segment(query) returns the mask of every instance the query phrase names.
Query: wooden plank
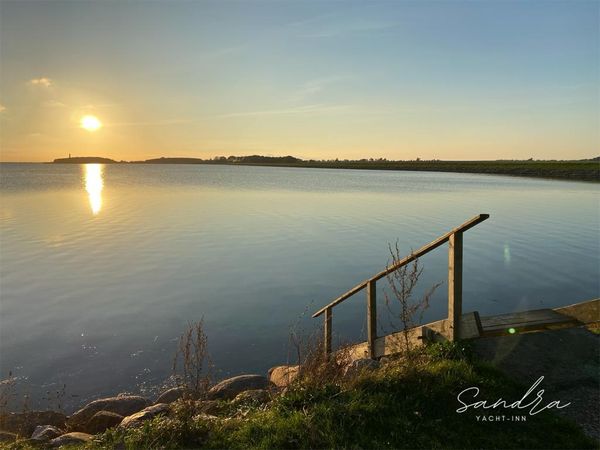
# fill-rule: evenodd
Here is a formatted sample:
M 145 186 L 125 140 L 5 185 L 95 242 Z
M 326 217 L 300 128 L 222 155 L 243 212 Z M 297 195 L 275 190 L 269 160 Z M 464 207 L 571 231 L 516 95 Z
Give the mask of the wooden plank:
M 524 311 L 515 313 L 505 314 L 497 316 L 490 316 L 481 318 L 481 322 L 484 329 L 494 327 L 504 327 L 515 326 L 519 324 L 524 324 L 534 322 L 556 322 L 573 320 L 569 317 L 558 313 L 550 309 L 542 309 L 544 310 Z
M 464 232 L 489 218 L 489 214 L 479 214 L 435 240 L 417 250 L 388 268 L 372 277 L 371 280 L 378 280 L 386 276 L 390 273 L 431 251 L 447 242 L 452 235 Z
M 332 350 L 332 308 L 327 308 L 324 321 L 324 350 L 326 355 L 330 354 Z
M 377 336 L 377 319 L 376 296 L 376 282 L 372 280 L 367 284 L 367 332 L 369 353 L 369 357 L 374 358 L 375 356 L 375 343 Z
M 556 312 L 549 308 L 543 308 L 545 309 L 530 310 L 507 313 L 491 316 L 486 316 L 481 319 L 488 320 L 496 320 L 500 321 L 513 320 L 513 318 L 518 318 L 522 316 L 535 317 L 535 318 L 542 317 L 552 317 L 556 316 Z
M 540 326 L 548 325 L 561 324 L 570 324 L 577 325 L 579 322 L 571 318 L 562 318 L 564 319 L 553 318 L 555 319 L 547 320 L 530 321 L 507 324 L 502 324 L 491 326 L 487 326 L 483 322 L 483 328 L 484 334 L 494 331 L 508 330 L 512 328 L 516 330 L 525 329 L 534 329 Z
M 478 322 L 478 312 L 471 312 L 461 316 L 461 320 L 459 330 L 459 339 L 463 340 L 476 338 L 481 335 L 480 330 L 480 325 Z
M 462 315 L 462 279 L 463 257 L 463 237 L 461 231 L 451 235 L 449 239 L 448 281 L 448 318 L 450 325 L 451 332 L 449 338 L 452 341 L 458 339 L 460 334 L 460 319 Z
M 527 333 L 539 331 L 560 329 L 567 328 L 571 328 L 579 325 L 579 322 L 575 321 L 565 321 L 559 322 L 550 323 L 546 322 L 532 323 L 518 327 L 509 327 L 515 329 L 514 333 L 510 333 L 508 328 L 484 329 L 483 337 L 502 336 Z
M 414 348 L 421 346 L 428 340 L 439 342 L 445 341 L 449 328 L 447 319 L 445 319 L 412 328 L 408 332 L 409 347 Z M 392 354 L 404 352 L 406 345 L 404 332 L 400 331 L 388 335 L 379 337 L 375 339 L 374 348 L 374 354 L 376 358 Z M 460 339 L 473 339 L 481 336 L 477 322 L 478 313 L 472 312 L 463 315 L 461 318 L 461 332 Z M 344 350 L 350 359 L 354 359 L 369 358 L 369 342 L 361 342 Z
M 576 326 L 580 323 L 572 317 L 561 314 L 551 309 L 538 309 L 540 310 L 525 311 L 481 318 L 481 322 L 484 336 L 493 336 L 504 335 L 541 330 Z M 513 332 L 509 332 L 512 328 Z
M 478 312 L 479 311 L 474 311 L 474 319 L 476 323 L 476 326 L 478 330 L 479 335 L 480 337 L 483 333 L 483 328 L 480 316 Z
M 454 234 L 464 232 L 489 218 L 489 214 L 479 214 L 471 219 L 438 238 L 402 259 L 393 265 L 388 267 L 369 279 L 362 282 L 337 298 L 313 314 L 312 317 L 315 318 L 324 313 L 326 309 L 335 306 L 358 292 L 366 287 L 369 281 L 376 281 L 384 277 L 398 269 L 440 246 L 449 240 L 450 236 Z
M 315 318 L 319 316 L 325 312 L 327 308 L 331 308 L 335 306 L 353 295 L 365 288 L 369 280 L 366 280 L 361 283 L 345 293 L 330 303 L 313 314 L 312 317 Z

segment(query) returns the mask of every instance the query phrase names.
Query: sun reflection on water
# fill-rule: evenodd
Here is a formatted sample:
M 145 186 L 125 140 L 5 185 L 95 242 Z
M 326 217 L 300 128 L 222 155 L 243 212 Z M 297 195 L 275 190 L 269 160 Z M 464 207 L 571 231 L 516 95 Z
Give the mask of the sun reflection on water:
M 97 215 L 100 211 L 102 207 L 102 191 L 104 186 L 103 175 L 104 166 L 101 164 L 84 164 L 84 174 L 85 188 L 88 194 L 90 206 L 93 214 Z

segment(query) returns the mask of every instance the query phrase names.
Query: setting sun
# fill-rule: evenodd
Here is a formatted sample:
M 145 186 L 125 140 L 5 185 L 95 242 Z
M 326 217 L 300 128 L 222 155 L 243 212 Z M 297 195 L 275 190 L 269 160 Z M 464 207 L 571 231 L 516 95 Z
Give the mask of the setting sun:
M 80 123 L 81 128 L 82 128 L 88 131 L 95 131 L 102 127 L 102 124 L 98 118 L 92 115 L 86 115 L 81 118 Z

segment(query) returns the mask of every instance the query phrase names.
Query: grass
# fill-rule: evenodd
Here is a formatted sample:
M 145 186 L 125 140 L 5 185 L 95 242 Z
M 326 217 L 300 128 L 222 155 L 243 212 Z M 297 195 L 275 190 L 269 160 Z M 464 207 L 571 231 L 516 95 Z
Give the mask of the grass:
M 478 422 L 475 417 L 479 412 L 455 413 L 458 406 L 456 395 L 466 387 L 477 386 L 481 389 L 481 397 L 492 401 L 501 398 L 514 401 L 521 398 L 526 389 L 508 378 L 492 367 L 471 358 L 464 347 L 452 344 L 436 344 L 420 355 L 416 364 L 407 365 L 398 360 L 389 362 L 374 371 L 362 373 L 351 379 L 311 384 L 305 382 L 294 385 L 265 405 L 223 402 L 216 417 L 198 414 L 197 403 L 190 400 L 177 403 L 171 416 L 156 418 L 133 430 L 108 430 L 92 443 L 79 447 L 88 450 L 123 448 L 130 449 L 191 448 L 271 449 L 322 448 L 424 448 L 428 449 L 533 448 L 598 448 L 598 443 L 584 436 L 576 425 L 548 411 L 527 418 L 527 422 Z M 12 448 L 26 448 L 13 444 Z
M 265 405 L 253 403 L 222 402 L 217 406 L 215 416 L 200 415 L 200 403 L 190 400 L 177 402 L 170 417 L 158 417 L 136 429 L 112 429 L 96 437 L 95 441 L 75 448 L 88 450 L 197 448 L 218 449 L 378 448 L 470 449 L 598 449 L 598 443 L 586 437 L 575 424 L 548 411 L 527 418 L 527 422 L 481 422 L 476 419 L 480 412 L 457 413 L 457 394 L 467 387 L 476 386 L 481 389 L 480 398 L 494 401 L 500 398 L 513 401 L 521 398 L 527 389 L 505 376 L 496 369 L 470 357 L 468 348 L 453 344 L 434 344 L 407 365 L 400 360 L 390 361 L 375 371 L 364 372 L 350 379 L 313 383 L 297 383 Z M 6 447 L 12 449 L 31 449 L 31 445 L 17 443 Z M 509 411 L 491 414 L 513 415 Z M 525 411 L 515 413 L 527 415 Z
M 510 161 L 505 161 L 303 161 L 299 163 L 288 165 L 292 167 L 334 168 L 351 169 L 396 170 L 446 172 L 492 174 L 563 179 L 575 181 L 600 181 L 600 163 L 596 161 Z

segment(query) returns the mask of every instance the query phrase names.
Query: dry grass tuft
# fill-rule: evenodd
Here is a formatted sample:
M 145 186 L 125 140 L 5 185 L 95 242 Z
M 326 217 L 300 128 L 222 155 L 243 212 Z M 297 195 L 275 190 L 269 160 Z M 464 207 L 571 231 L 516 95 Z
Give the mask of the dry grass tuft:
M 193 399 L 204 398 L 210 386 L 212 364 L 209 357 L 207 344 L 208 340 L 204 330 L 204 326 L 203 319 L 197 322 L 190 322 L 185 330 L 179 338 L 178 347 L 174 357 L 172 370 L 175 378 L 179 385 L 186 388 L 186 396 Z
M 417 257 L 413 262 L 401 267 L 387 275 L 388 282 L 391 293 L 385 292 L 385 299 L 388 309 L 392 315 L 396 315 L 391 310 L 393 304 L 397 304 L 401 307 L 397 316 L 400 321 L 400 325 L 403 333 L 403 342 L 404 350 L 407 356 L 412 354 L 413 345 L 409 336 L 409 330 L 422 322 L 423 314 L 429 307 L 431 298 L 438 287 L 443 284 L 440 282 L 435 284 L 419 298 L 413 297 L 413 292 L 423 272 L 423 267 L 420 265 Z M 388 267 L 396 265 L 402 258 L 397 241 L 393 248 L 390 243 L 389 250 L 391 257 Z

